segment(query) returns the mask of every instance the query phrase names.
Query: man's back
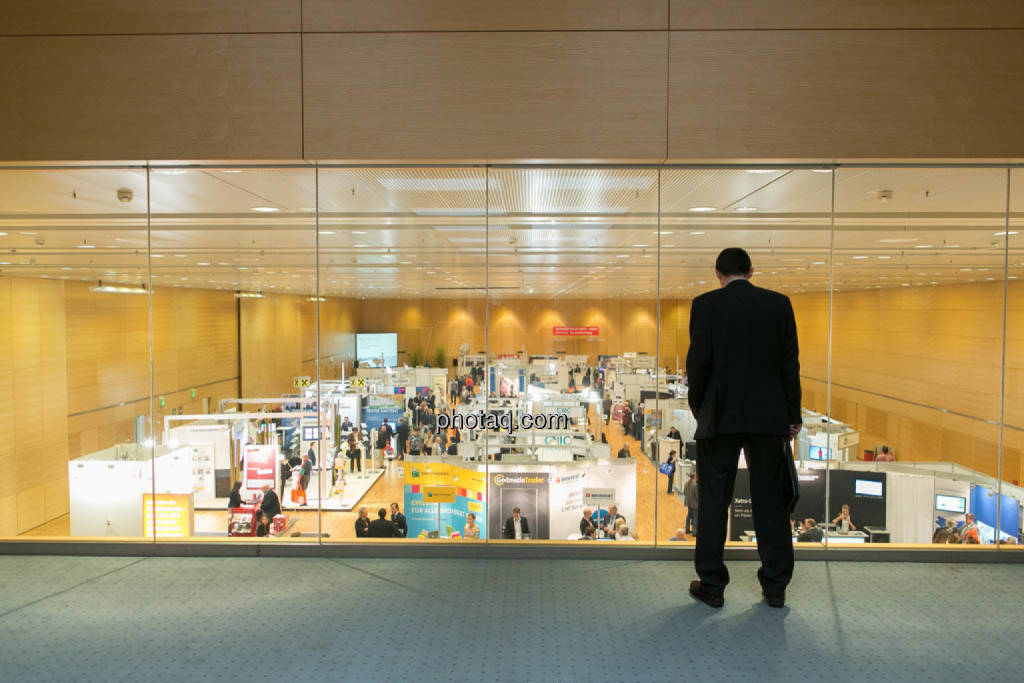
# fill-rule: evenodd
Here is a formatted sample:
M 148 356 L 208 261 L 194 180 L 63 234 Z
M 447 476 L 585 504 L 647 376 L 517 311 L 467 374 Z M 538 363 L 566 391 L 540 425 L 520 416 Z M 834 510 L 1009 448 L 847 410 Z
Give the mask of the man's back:
M 397 528 L 394 523 L 387 519 L 380 518 L 369 522 L 368 537 L 393 537 L 397 536 Z
M 687 356 L 688 400 L 698 422 L 697 439 L 722 434 L 789 434 L 789 425 L 801 423 L 798 351 L 795 321 L 789 297 L 773 291 L 756 287 L 744 279 L 736 279 L 719 289 L 708 292 L 693 300 L 691 315 L 691 345 Z

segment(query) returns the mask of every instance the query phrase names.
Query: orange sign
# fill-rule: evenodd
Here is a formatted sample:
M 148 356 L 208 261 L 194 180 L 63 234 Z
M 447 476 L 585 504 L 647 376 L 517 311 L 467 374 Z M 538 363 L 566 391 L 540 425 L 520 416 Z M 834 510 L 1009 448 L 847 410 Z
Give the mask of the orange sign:
M 567 327 L 555 326 L 553 329 L 553 336 L 599 336 L 599 327 L 595 326 L 585 327 Z
M 154 512 L 154 495 L 146 493 L 143 497 L 143 519 L 144 535 L 149 538 L 153 538 L 155 525 L 155 537 L 160 538 L 186 538 L 191 536 L 193 532 L 192 522 L 193 518 L 193 499 L 192 494 L 155 494 L 156 503 Z

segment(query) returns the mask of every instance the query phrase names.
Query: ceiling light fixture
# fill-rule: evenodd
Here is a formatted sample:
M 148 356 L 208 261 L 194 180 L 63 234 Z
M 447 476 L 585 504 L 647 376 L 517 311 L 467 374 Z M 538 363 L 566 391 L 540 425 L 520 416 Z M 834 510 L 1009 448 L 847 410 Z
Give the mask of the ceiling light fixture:
M 999 231 L 1001 232 L 997 232 L 993 233 L 994 236 L 998 236 L 1015 235 L 1019 234 L 1018 231 Z
M 326 302 L 327 299 L 324 297 L 308 297 L 307 301 L 316 302 Z
M 77 245 L 77 248 L 84 249 L 94 249 L 96 245 L 83 244 L 81 245 Z
M 703 206 L 697 206 L 693 207 L 689 207 L 688 211 L 693 212 L 712 212 L 717 211 L 717 207 Z
M 144 288 L 140 286 L 135 287 L 131 286 L 121 286 L 103 285 L 102 281 L 98 281 L 97 285 L 90 288 L 90 292 L 96 293 L 136 294 L 148 294 L 148 291 Z
M 863 255 L 859 255 L 858 256 L 854 256 L 851 258 L 857 260 L 864 259 L 868 259 L 869 257 L 870 256 Z
M 756 212 L 759 210 L 757 207 L 747 206 L 736 207 L 735 212 L 744 213 L 751 213 Z
M 335 231 L 323 230 L 322 230 L 317 234 L 322 235 L 335 235 L 336 233 Z
M 279 208 L 275 207 L 261 206 L 251 207 L 251 210 L 256 212 L 267 213 L 278 212 Z
M 703 231 L 692 231 L 688 233 L 690 234 L 688 235 L 695 236 L 699 236 L 707 234 Z
M 164 254 L 152 253 L 151 256 L 151 258 L 165 258 L 165 256 Z
M 918 249 L 933 248 L 934 248 L 933 245 L 914 245 L 914 248 Z
M 264 298 L 263 292 L 253 292 L 239 291 L 234 294 L 235 298 Z

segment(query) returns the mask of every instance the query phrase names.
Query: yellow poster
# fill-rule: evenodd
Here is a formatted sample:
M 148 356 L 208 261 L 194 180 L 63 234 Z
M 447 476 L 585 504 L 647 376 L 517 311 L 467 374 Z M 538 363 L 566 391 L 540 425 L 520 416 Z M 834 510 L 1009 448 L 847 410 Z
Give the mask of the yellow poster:
M 454 486 L 426 486 L 421 489 L 424 503 L 455 503 L 456 489 Z
M 154 536 L 154 523 L 157 538 L 186 538 L 191 536 L 193 532 L 192 522 L 193 518 L 193 499 L 192 494 L 156 494 L 155 498 L 156 502 L 154 513 L 154 498 L 152 494 L 143 494 L 143 521 L 144 535 L 150 538 Z

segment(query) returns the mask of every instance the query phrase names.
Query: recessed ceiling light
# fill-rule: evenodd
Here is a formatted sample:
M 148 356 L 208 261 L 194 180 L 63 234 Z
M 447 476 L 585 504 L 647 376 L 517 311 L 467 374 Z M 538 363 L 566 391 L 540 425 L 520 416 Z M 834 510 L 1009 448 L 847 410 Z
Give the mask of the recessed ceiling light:
M 747 169 L 747 172 L 753 174 L 762 174 L 777 173 L 781 171 L 774 169 Z
M 94 249 L 96 245 L 83 244 L 81 245 L 77 245 L 77 248 L 84 249 Z
M 752 213 L 758 211 L 758 207 L 746 206 L 742 206 L 735 209 L 736 212 L 745 213 Z
M 960 248 L 960 245 L 955 245 L 955 244 L 953 245 L 944 245 L 946 249 L 947 248 Z
M 209 266 L 211 265 L 210 262 L 199 262 L 195 265 L 200 266 Z
M 66 267 L 61 267 L 60 270 L 68 271 L 72 270 L 72 267 L 70 267 L 64 266 Z
M 687 211 L 694 212 L 712 212 L 717 210 L 717 207 L 703 206 L 698 206 L 694 207 L 690 207 Z
M 915 245 L 914 248 L 920 249 L 929 248 L 934 248 L 933 245 Z
M 335 235 L 336 233 L 335 231 L 323 230 L 319 231 L 320 236 L 321 235 Z
M 163 254 L 152 253 L 151 256 L 151 258 L 165 258 L 165 255 Z
M 670 235 L 674 234 L 673 231 L 656 231 L 651 234 L 660 235 Z
M 353 247 L 358 248 L 365 248 L 369 246 L 366 244 L 354 244 Z
M 960 268 L 960 271 L 964 272 L 968 272 L 974 270 L 971 268 Z
M 891 259 L 891 256 L 887 255 L 880 255 L 876 257 L 879 259 Z
M 249 268 L 245 266 L 240 266 L 239 265 L 238 270 L 248 270 Z
M 616 258 L 628 258 L 628 254 L 618 254 L 617 253 Z
M 185 258 L 188 256 L 185 254 L 177 254 L 177 253 L 173 255 L 177 258 Z
M 885 238 L 883 239 L 879 239 L 878 242 L 883 243 L 902 243 L 918 241 L 919 238 Z
M 660 248 L 673 248 L 676 246 L 672 244 L 664 244 L 660 246 L 662 247 Z
M 1019 234 L 1018 231 L 1000 231 L 1002 232 L 997 232 L 993 233 L 995 237 L 996 236 L 1015 235 Z M 22 233 L 25 234 L 29 234 L 27 233 Z
M 352 231 L 352 233 L 350 234 L 357 235 L 362 235 L 367 234 L 366 231 Z
M 870 256 L 863 255 L 859 255 L 857 256 L 853 256 L 852 258 L 857 260 L 862 259 L 868 259 L 869 257 Z
M 34 236 L 38 234 L 37 232 L 23 231 L 22 231 L 18 234 L 29 236 Z
M 697 236 L 703 235 L 707 234 L 703 231 L 692 231 L 688 233 L 692 236 Z
M 280 210 L 276 207 L 259 206 L 257 207 L 252 207 L 251 209 L 252 211 L 266 213 L 277 212 Z
M 812 172 L 817 173 L 831 173 L 834 171 L 831 169 L 812 169 Z
M 817 261 L 819 262 L 812 262 L 811 265 L 823 265 L 826 263 L 822 261 Z
M 633 244 L 632 247 L 635 248 L 645 248 L 649 246 L 650 245 L 644 244 Z
M 408 261 L 400 261 L 399 264 L 402 265 L 412 265 L 412 262 Z

